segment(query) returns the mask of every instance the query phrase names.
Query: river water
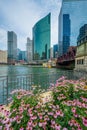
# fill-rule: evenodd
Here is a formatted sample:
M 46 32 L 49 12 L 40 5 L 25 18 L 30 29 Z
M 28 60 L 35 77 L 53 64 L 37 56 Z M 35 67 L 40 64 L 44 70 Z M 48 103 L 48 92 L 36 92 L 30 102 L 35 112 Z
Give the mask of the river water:
M 8 65 L 10 66 L 1 65 L 0 68 L 0 76 L 4 76 L 9 75 L 7 76 L 14 75 L 24 75 L 25 73 L 25 75 L 29 74 L 33 73 L 31 74 L 40 73 L 44 73 L 42 72 L 46 73 L 44 72 L 48 73 L 52 72 L 57 73 L 59 70 L 55 68 L 43 68 L 42 66 L 38 66 L 34 67 L 36 66 L 21 65 L 22 66 Z
M 51 83 L 55 83 L 57 79 L 64 75 L 68 77 L 69 78 L 75 77 L 73 75 L 73 71 L 63 70 L 62 70 L 55 68 L 44 68 L 41 66 L 36 66 L 20 65 L 21 66 L 13 65 L 8 65 L 10 66 L 4 65 L 0 65 L 0 103 L 5 103 L 7 102 L 7 98 L 11 95 L 8 94 L 12 93 L 10 92 L 16 89 L 23 89 L 30 90 L 33 84 L 34 85 L 38 85 L 36 86 L 40 85 L 43 89 L 47 89 L 50 85 Z

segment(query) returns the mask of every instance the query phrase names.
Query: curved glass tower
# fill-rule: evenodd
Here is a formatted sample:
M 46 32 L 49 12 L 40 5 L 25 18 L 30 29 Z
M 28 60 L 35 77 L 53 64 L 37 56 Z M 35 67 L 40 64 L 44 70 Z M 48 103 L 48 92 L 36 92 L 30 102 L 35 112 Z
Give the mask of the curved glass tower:
M 50 13 L 45 17 L 41 19 L 41 20 L 37 22 L 33 28 L 33 38 L 34 52 L 34 60 L 38 60 L 49 59 L 50 57 L 50 31 L 51 33 L 50 28 L 51 24 L 50 20 L 51 18 L 51 14 Z
M 84 25 L 85 24 L 87 24 L 87 0 L 62 0 L 62 5 L 61 10 L 59 16 L 59 43 L 58 41 L 59 45 L 59 55 L 65 54 L 64 53 L 64 48 L 66 52 L 66 50 L 67 50 L 69 46 L 76 46 L 77 44 L 77 39 L 79 32 L 80 27 Z

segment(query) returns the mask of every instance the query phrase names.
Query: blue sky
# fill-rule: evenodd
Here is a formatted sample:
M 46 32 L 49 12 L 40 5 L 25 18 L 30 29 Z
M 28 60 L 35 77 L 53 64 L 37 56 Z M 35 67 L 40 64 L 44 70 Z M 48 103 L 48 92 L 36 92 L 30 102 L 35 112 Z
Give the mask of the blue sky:
M 0 49 L 6 50 L 7 48 L 7 31 L 13 31 L 17 34 L 18 44 L 18 48 L 25 50 L 26 48 L 26 41 L 27 37 L 30 37 L 32 40 L 32 28 L 37 21 L 38 21 L 45 16 L 46 16 L 50 11 L 52 15 L 51 21 L 52 19 L 51 26 L 51 45 L 52 45 L 58 42 L 58 17 L 61 5 L 61 0 L 0 0 Z

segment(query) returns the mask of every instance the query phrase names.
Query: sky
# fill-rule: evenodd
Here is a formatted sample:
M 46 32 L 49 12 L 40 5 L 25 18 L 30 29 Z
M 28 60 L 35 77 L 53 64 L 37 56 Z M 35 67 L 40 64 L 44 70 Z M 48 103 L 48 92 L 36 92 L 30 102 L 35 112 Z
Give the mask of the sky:
M 26 47 L 27 37 L 31 37 L 29 38 L 32 39 L 32 28 L 35 24 L 37 22 L 42 18 L 46 16 L 50 11 L 51 13 L 51 46 L 57 43 L 58 43 L 58 17 L 61 5 L 61 0 L 0 0 L 0 50 L 6 50 L 7 48 L 7 31 L 14 31 L 17 35 L 17 46 L 22 50 L 26 50 Z

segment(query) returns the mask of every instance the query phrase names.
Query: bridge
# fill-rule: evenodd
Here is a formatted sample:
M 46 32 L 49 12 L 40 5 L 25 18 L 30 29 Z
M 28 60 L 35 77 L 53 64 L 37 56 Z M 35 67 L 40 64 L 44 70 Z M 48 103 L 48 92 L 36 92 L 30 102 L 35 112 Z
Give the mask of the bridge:
M 73 46 L 69 47 L 69 48 L 67 52 L 67 53 L 57 58 L 57 67 L 70 66 L 71 64 L 75 65 L 75 59 L 76 51 L 76 47 Z

